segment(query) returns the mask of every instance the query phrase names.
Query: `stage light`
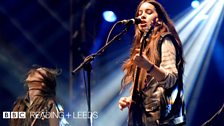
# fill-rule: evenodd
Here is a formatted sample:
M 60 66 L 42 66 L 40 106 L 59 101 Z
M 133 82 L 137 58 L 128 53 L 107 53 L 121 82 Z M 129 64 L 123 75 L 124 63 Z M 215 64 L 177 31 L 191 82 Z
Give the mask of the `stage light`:
M 214 47 L 215 42 L 219 31 L 221 22 L 222 22 L 224 1 L 217 1 L 214 0 L 210 1 L 205 1 L 198 6 L 197 9 L 192 10 L 189 16 L 183 16 L 177 23 L 178 29 L 177 29 L 183 44 L 184 52 L 184 57 L 186 64 L 185 63 L 184 81 L 185 101 L 188 109 L 188 116 L 193 117 L 198 101 L 203 85 L 205 77 Z M 188 122 L 189 126 L 193 122 Z
M 197 0 L 193 0 L 195 1 L 192 1 L 191 5 L 193 8 L 197 8 L 200 4 L 201 3 Z
M 108 22 L 114 22 L 118 19 L 117 18 L 114 12 L 112 11 L 104 11 L 103 14 L 104 21 L 105 20 Z

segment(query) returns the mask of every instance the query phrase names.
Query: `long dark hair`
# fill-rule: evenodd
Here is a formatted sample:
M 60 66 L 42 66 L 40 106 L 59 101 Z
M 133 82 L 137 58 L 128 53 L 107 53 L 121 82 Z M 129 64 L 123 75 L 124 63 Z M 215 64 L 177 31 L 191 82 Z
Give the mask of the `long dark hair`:
M 29 117 L 30 112 L 39 112 L 55 103 L 56 99 L 56 90 L 55 92 L 56 86 L 56 76 L 58 76 L 61 72 L 61 70 L 57 69 L 51 69 L 43 67 L 36 67 L 35 65 L 35 67 L 31 69 L 27 72 L 26 77 L 31 76 L 35 73 L 39 73 L 43 78 L 43 80 L 41 80 L 46 86 L 46 87 L 41 93 L 43 94 L 36 96 L 36 97 L 31 106 L 30 103 L 30 102 L 28 90 L 28 85 L 25 78 L 25 87 L 27 91 L 26 95 L 23 97 L 19 97 L 14 104 L 13 111 L 16 112 L 27 112 L 26 115 L 27 117 L 24 119 L 14 119 L 10 120 L 10 126 L 27 126 L 32 124 L 33 119 Z M 42 71 L 42 72 L 40 71 L 41 69 Z M 44 70 L 44 74 L 43 72 Z
M 160 65 L 158 63 L 159 60 L 160 62 L 160 57 L 159 53 L 157 49 L 158 49 L 158 40 L 163 33 L 169 32 L 173 35 L 177 43 L 177 45 L 176 49 L 178 53 L 177 57 L 178 57 L 177 65 L 179 77 L 182 81 L 183 67 L 183 65 L 184 61 L 182 55 L 182 46 L 181 41 L 175 29 L 174 25 L 172 21 L 169 17 L 167 13 L 160 3 L 154 0 L 142 0 L 138 6 L 137 9 L 135 16 L 138 16 L 138 11 L 140 7 L 143 3 L 147 2 L 153 5 L 155 8 L 158 15 L 158 18 L 161 23 L 158 24 L 160 25 L 156 25 L 153 32 L 151 37 L 145 48 L 146 53 L 149 60 L 156 65 Z M 134 74 L 136 66 L 133 62 L 133 59 L 137 52 L 136 49 L 140 47 L 140 41 L 142 34 L 142 33 L 138 27 L 136 25 L 135 27 L 135 33 L 133 45 L 131 49 L 130 57 L 124 63 L 122 67 L 125 74 L 122 80 L 122 88 L 129 84 L 131 83 L 129 82 L 134 82 Z M 142 80 L 144 81 L 146 75 L 146 71 L 144 70 L 142 70 L 140 74 L 140 80 Z M 143 82 L 139 82 L 140 84 Z

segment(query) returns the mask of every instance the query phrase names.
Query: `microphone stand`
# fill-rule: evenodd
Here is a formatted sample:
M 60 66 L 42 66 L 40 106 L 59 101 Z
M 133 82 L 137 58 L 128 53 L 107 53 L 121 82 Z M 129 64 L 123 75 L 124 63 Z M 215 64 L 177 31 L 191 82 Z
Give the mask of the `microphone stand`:
M 127 23 L 125 28 L 118 34 L 115 36 L 101 48 L 95 53 L 92 54 L 86 57 L 82 63 L 75 69 L 72 72 L 73 75 L 82 68 L 84 68 L 84 69 L 87 73 L 87 83 L 88 81 L 87 88 L 88 88 L 87 93 L 87 98 L 88 114 L 89 114 L 88 117 L 88 125 L 91 126 L 92 123 L 91 122 L 91 94 L 90 85 L 91 87 L 90 83 L 91 75 L 92 66 L 91 63 L 95 58 L 97 56 L 101 55 L 108 46 L 112 44 L 115 40 L 120 40 L 121 36 L 127 32 L 130 27 L 131 23 Z M 116 25 L 121 23 L 120 21 L 115 24 Z

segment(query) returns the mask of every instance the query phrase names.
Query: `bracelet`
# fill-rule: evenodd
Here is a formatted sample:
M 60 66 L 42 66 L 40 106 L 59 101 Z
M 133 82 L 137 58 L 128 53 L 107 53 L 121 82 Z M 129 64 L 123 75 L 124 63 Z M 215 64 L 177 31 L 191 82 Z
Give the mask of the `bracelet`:
M 149 74 L 153 71 L 154 67 L 154 63 L 153 66 L 152 64 L 149 70 L 147 70 L 148 75 Z

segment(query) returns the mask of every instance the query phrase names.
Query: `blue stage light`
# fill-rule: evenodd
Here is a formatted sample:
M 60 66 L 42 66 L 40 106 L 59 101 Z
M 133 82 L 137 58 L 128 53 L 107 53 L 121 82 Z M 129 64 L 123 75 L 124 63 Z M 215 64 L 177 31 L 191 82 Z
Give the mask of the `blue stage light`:
M 103 14 L 104 21 L 105 20 L 108 22 L 114 22 L 118 19 L 117 18 L 114 12 L 112 11 L 104 11 Z
M 193 8 L 197 8 L 200 4 L 201 3 L 197 0 L 193 0 L 195 1 L 192 1 L 191 5 Z

